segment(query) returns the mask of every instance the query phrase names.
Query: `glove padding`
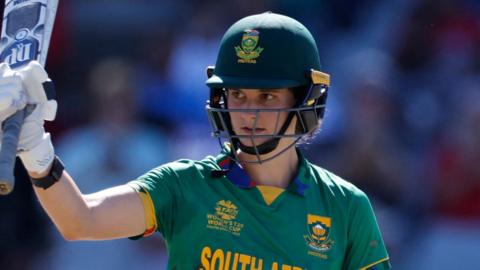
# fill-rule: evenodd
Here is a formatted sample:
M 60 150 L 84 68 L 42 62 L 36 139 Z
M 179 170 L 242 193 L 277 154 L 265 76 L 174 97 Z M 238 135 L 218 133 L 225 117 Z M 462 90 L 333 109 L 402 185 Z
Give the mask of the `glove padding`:
M 42 66 L 36 61 L 32 61 L 26 66 L 20 69 L 12 71 L 8 65 L 4 64 L 0 64 L 0 120 L 3 121 L 19 109 L 23 109 L 28 105 L 25 119 L 21 129 L 17 150 L 17 154 L 22 161 L 26 169 L 31 172 L 41 173 L 48 169 L 54 158 L 54 152 L 49 133 L 45 133 L 44 126 L 44 120 L 50 121 L 55 119 L 57 104 L 54 98 L 53 84 Z
M 24 108 L 26 104 L 27 100 L 27 96 L 26 91 L 23 90 L 22 85 L 22 79 L 18 73 L 10 69 L 9 65 L 5 63 L 1 63 L 0 66 L 0 122 L 3 122 L 7 118 L 15 113 L 15 112 Z
M 27 104 L 36 104 L 40 112 L 39 116 L 43 119 L 49 121 L 54 121 L 57 109 L 57 101 L 56 103 L 53 84 L 44 68 L 36 61 L 32 61 L 26 66 L 17 71 L 22 80 L 23 86 L 27 93 Z
M 20 132 L 18 145 L 17 148 L 17 155 L 19 156 L 28 172 L 32 172 L 41 173 L 45 171 L 53 161 L 54 157 L 54 150 L 49 133 L 45 133 L 44 125 L 44 121 L 42 117 L 42 111 L 39 109 L 41 105 L 40 103 L 25 119 Z

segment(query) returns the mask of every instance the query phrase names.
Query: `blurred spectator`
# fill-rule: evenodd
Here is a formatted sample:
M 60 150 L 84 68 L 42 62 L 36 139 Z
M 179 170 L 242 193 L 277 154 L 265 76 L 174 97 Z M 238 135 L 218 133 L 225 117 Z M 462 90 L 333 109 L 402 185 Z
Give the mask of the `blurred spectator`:
M 132 86 L 134 82 L 134 71 L 131 64 L 120 58 L 103 59 L 93 68 L 89 77 L 89 85 L 91 104 L 87 113 L 91 114 L 92 119 L 89 125 L 72 130 L 58 141 L 56 151 L 63 160 L 71 175 L 78 180 L 78 186 L 85 193 L 93 192 L 105 188 L 122 184 L 157 166 L 166 162 L 169 155 L 169 150 L 164 133 L 160 130 L 144 124 L 137 114 L 137 106 Z M 133 269 L 158 268 L 166 262 L 163 241 L 157 237 L 152 240 L 135 242 L 127 239 L 92 243 L 80 242 L 67 242 L 56 233 L 56 245 L 48 258 L 54 258 L 45 262 L 44 269 L 89 269 L 93 268 L 112 269 Z
M 411 172 L 405 168 L 411 168 L 412 161 L 409 155 L 403 148 L 394 131 L 396 126 L 398 109 L 394 97 L 395 89 L 392 78 L 397 74 L 393 63 L 388 55 L 378 50 L 369 49 L 356 52 L 345 61 L 344 68 L 349 76 L 342 86 L 341 102 L 343 102 L 344 122 L 341 135 L 337 137 L 334 147 L 326 150 L 319 148 L 317 156 L 325 166 L 344 177 L 366 192 L 372 201 L 372 205 L 376 208 L 377 218 L 390 254 L 395 258 L 397 253 L 401 250 L 408 232 L 409 227 L 406 209 L 407 205 L 406 200 L 415 200 L 411 193 L 412 187 Z
M 473 270 L 477 269 L 480 262 L 478 255 L 478 249 L 480 243 L 480 168 L 477 164 L 480 159 L 480 108 L 478 104 L 480 97 L 480 82 L 477 75 L 473 80 L 467 80 L 457 85 L 457 91 L 453 106 L 444 112 L 452 114 L 455 121 L 448 122 L 448 128 L 442 135 L 440 139 L 432 141 L 429 148 L 429 166 L 425 168 L 432 189 L 430 219 L 416 239 L 411 241 L 415 246 L 402 266 L 405 269 L 452 269 Z
M 340 160 L 336 162 L 337 170 L 341 170 L 346 178 L 351 180 L 363 190 L 390 205 L 397 205 L 401 202 L 401 198 L 408 188 L 408 183 L 404 181 L 405 175 L 404 169 L 407 165 L 408 160 L 397 139 L 394 135 L 396 105 L 393 98 L 394 89 L 391 79 L 394 74 L 387 56 L 379 52 L 372 51 L 366 53 L 352 65 L 357 71 L 351 74 L 351 81 L 347 83 L 345 106 L 347 122 L 344 133 L 343 143 L 340 149 Z M 370 66 L 374 66 L 373 70 Z
M 469 58 L 477 47 L 480 37 L 480 26 L 478 23 L 478 10 L 470 9 L 466 1 L 460 3 L 454 0 L 425 0 L 419 2 L 413 11 L 410 20 L 406 22 L 404 33 L 399 36 L 399 50 L 397 56 L 397 60 L 401 69 L 405 71 L 415 71 L 419 69 L 426 68 L 442 70 L 447 70 L 455 72 L 464 72 L 467 64 L 473 59 Z
M 138 62 L 134 80 L 136 95 L 139 101 L 139 111 L 144 119 L 152 123 L 165 127 L 169 129 L 174 128 L 178 115 L 181 100 L 177 97 L 175 89 L 168 78 L 173 38 L 175 33 L 173 28 L 166 26 L 151 34 L 142 39 L 138 50 L 141 57 Z
M 480 221 L 480 166 L 477 165 L 480 160 L 480 83 L 477 77 L 477 81 L 463 86 L 468 86 L 471 88 L 461 88 L 462 94 L 456 104 L 452 112 L 455 116 L 456 121 L 451 123 L 449 130 L 445 135 L 440 142 L 431 145 L 432 163 L 430 170 L 434 193 L 433 201 L 434 213 L 439 217 L 455 219 Z
M 104 59 L 94 67 L 89 77 L 89 96 L 90 104 L 85 113 L 91 116 L 91 122 L 87 125 L 70 131 L 58 141 L 56 149 L 69 168 L 69 172 L 78 180 L 80 188 L 86 192 L 92 192 L 102 188 L 122 183 L 135 178 L 147 170 L 166 162 L 169 154 L 169 150 L 165 135 L 163 131 L 147 125 L 138 117 L 138 109 L 134 89 L 134 71 L 132 66 L 124 60 L 116 58 Z
M 408 245 L 415 246 L 400 264 L 400 269 L 477 269 L 480 261 L 477 255 L 480 244 L 480 183 L 480 172 L 477 164 L 480 159 L 480 134 L 479 130 L 480 116 L 478 103 L 480 99 L 479 92 L 478 51 L 480 47 L 480 21 L 477 15 L 480 9 L 473 1 L 461 1 L 445 0 L 439 1 L 425 0 L 417 3 L 410 19 L 406 23 L 406 30 L 399 37 L 399 45 L 396 57 L 399 68 L 403 73 L 399 78 L 399 83 L 404 90 L 403 102 L 405 125 L 403 134 L 409 135 L 410 141 L 416 140 L 415 149 L 411 148 L 421 166 L 417 179 L 421 180 L 415 192 L 424 194 L 431 211 L 427 212 L 428 221 L 422 226 L 418 226 L 417 234 L 411 236 Z
M 181 107 L 182 113 L 175 114 L 174 122 L 180 127 L 187 125 L 203 125 L 208 127 L 208 121 L 204 114 L 198 113 L 204 110 L 205 102 L 208 96 L 208 89 L 205 84 L 206 78 L 206 67 L 210 65 L 215 65 L 215 61 L 218 49 L 218 43 L 221 33 L 225 30 L 222 23 L 215 20 L 220 11 L 216 5 L 211 6 L 201 6 L 201 9 L 196 12 L 182 31 L 176 35 L 172 48 L 168 70 L 168 78 L 174 91 L 170 99 L 171 103 L 165 109 L 174 112 L 178 111 Z

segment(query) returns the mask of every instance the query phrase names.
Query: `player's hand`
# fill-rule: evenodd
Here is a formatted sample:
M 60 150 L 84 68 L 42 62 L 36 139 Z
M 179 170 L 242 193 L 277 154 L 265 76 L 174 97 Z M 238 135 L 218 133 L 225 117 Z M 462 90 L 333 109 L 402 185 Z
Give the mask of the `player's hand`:
M 17 150 L 17 154 L 22 161 L 26 169 L 30 172 L 41 173 L 48 169 L 54 158 L 54 152 L 49 133 L 45 133 L 44 126 L 44 120 L 54 120 L 57 108 L 57 104 L 54 98 L 54 93 L 53 84 L 42 66 L 38 62 L 34 61 L 19 70 L 11 71 L 4 63 L 0 67 L 6 71 L 0 74 L 0 119 L 3 120 L 17 110 L 24 108 L 26 103 L 27 108 L 26 117 L 21 129 Z M 1 107 L 2 103 L 6 104 L 11 103 L 2 111 Z

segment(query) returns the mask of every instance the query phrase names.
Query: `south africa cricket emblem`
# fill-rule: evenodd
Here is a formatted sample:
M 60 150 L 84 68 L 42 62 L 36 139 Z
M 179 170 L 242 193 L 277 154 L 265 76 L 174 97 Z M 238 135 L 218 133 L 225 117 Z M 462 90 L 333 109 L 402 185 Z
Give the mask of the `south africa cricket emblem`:
M 241 46 L 235 46 L 236 55 L 238 56 L 238 63 L 250 63 L 255 64 L 257 59 L 260 55 L 260 54 L 264 49 L 258 46 L 259 38 L 259 31 L 251 29 L 245 30 L 242 37 Z
M 304 238 L 309 248 L 309 254 L 320 257 L 324 259 L 328 258 L 324 253 L 330 250 L 335 242 L 330 238 L 331 221 L 331 217 L 326 217 L 308 214 L 307 217 L 307 221 L 308 235 L 304 235 Z

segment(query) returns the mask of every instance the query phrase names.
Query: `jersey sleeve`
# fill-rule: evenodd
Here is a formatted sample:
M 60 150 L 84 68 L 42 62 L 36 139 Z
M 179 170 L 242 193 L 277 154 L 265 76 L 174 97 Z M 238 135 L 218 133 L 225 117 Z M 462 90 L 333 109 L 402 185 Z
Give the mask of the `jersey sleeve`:
M 178 187 L 178 175 L 167 165 L 156 168 L 141 176 L 135 180 L 128 183 L 139 195 L 142 201 L 144 208 L 147 226 L 146 231 L 141 235 L 130 238 L 135 239 L 151 235 L 156 231 L 159 231 L 164 237 L 166 239 L 170 238 L 173 227 L 173 222 L 175 218 L 176 209 L 178 204 L 178 198 L 180 191 Z
M 357 190 L 354 195 L 350 205 L 349 213 L 348 236 L 348 242 L 346 260 L 343 269 L 346 270 L 386 270 L 391 268 L 390 260 L 381 235 L 372 207 L 368 198 L 362 191 Z

